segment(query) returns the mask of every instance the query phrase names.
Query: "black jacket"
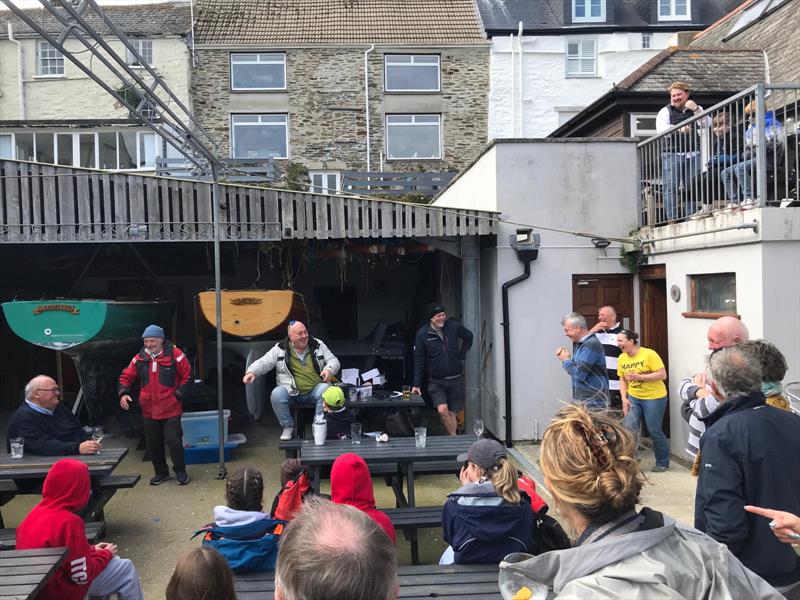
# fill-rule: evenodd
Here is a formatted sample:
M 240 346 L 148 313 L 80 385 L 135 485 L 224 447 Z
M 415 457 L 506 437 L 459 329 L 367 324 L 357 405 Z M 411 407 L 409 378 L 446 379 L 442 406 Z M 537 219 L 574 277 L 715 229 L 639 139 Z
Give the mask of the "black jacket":
M 416 332 L 414 351 L 414 372 L 413 385 L 419 388 L 422 384 L 425 371 L 429 379 L 441 378 L 461 374 L 462 364 L 472 345 L 474 335 L 456 319 L 447 319 L 444 324 L 442 331 L 443 339 L 436 333 L 429 322 Z M 463 341 L 459 349 L 459 338 Z
M 749 396 L 738 397 L 724 402 L 704 420 L 707 428 L 700 441 L 701 463 L 695 501 L 695 527 L 723 543 L 750 569 L 773 585 L 781 586 L 800 580 L 800 559 L 791 546 L 778 541 L 768 526 L 770 520 L 744 511 L 744 505 L 748 504 L 800 514 L 800 416 L 766 405 L 762 393 L 756 391 Z
M 355 416 L 353 412 L 350 408 L 346 408 L 338 412 L 326 412 L 324 413 L 327 426 L 326 439 L 330 440 L 341 439 L 341 435 L 351 436 L 351 426 L 355 421 Z
M 24 452 L 32 454 L 50 456 L 72 455 L 79 454 L 79 445 L 88 438 L 79 421 L 66 406 L 60 403 L 56 407 L 53 415 L 44 414 L 36 411 L 24 402 L 13 414 L 8 424 L 7 440 L 16 437 L 24 437 Z

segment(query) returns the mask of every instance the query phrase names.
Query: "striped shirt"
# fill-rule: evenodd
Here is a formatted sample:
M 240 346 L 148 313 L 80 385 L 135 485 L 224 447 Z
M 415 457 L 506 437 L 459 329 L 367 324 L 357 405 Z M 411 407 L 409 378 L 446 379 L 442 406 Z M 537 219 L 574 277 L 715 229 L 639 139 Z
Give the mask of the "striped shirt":
M 612 328 L 598 331 L 595 335 L 602 345 L 604 350 L 607 375 L 609 382 L 609 389 L 613 391 L 620 391 L 619 380 L 617 369 L 617 364 L 621 351 L 617 344 L 617 334 L 623 331 L 622 325 L 618 323 Z
M 718 399 L 711 395 L 697 397 L 696 393 L 699 388 L 689 377 L 681 381 L 679 387 L 679 395 L 684 403 L 689 405 L 691 409 L 689 420 L 689 434 L 687 444 L 686 451 L 691 457 L 695 457 L 699 451 L 699 447 L 700 439 L 705 431 L 706 427 L 704 422 L 699 419 L 706 417 L 714 411 L 719 405 Z M 710 391 L 709 387 L 705 388 Z

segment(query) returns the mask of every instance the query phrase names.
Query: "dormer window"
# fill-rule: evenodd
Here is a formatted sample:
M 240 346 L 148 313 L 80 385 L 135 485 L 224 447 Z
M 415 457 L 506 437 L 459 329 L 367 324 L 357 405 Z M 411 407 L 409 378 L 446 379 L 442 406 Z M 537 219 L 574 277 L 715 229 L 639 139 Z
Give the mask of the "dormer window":
M 658 17 L 659 21 L 691 20 L 691 9 L 690 0 L 658 0 Z
M 585 22 L 606 22 L 606 0 L 572 0 L 572 21 L 576 23 Z

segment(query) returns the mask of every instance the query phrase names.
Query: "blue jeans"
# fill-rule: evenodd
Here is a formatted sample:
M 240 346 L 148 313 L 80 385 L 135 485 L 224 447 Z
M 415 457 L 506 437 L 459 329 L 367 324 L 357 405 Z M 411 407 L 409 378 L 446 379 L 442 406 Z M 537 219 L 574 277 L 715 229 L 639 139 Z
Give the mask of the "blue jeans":
M 756 159 L 752 158 L 732 165 L 724 169 L 720 175 L 728 198 L 730 202 L 738 204 L 744 199 L 753 199 L 753 193 L 751 172 L 755 170 L 755 165 Z
M 694 199 L 688 192 L 691 183 L 698 171 L 699 161 L 697 155 L 689 156 L 684 153 L 662 152 L 662 179 L 664 207 L 667 221 L 690 216 L 694 211 Z M 680 187 L 686 191 L 686 206 L 678 206 L 678 194 Z
M 323 411 L 322 404 L 322 394 L 330 385 L 326 383 L 318 383 L 310 392 L 298 394 L 297 396 L 290 396 L 287 388 L 281 385 L 276 386 L 272 391 L 270 397 L 273 410 L 281 426 L 285 428 L 294 426 L 293 418 L 291 413 L 290 404 L 315 404 L 315 411 L 316 415 L 322 415 Z
M 647 400 L 639 399 L 629 394 L 627 396 L 631 406 L 622 424 L 636 436 L 638 447 L 638 437 L 643 417 L 653 441 L 656 461 L 656 466 L 669 467 L 669 446 L 661 426 L 667 402 L 667 396 L 659 399 Z

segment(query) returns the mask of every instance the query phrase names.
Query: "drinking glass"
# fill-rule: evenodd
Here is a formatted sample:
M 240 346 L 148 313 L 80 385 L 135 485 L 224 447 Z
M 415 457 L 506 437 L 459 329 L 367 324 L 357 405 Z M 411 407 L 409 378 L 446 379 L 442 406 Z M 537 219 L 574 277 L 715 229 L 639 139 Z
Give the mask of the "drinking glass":
M 362 423 L 351 423 L 351 436 L 352 444 L 357 445 L 361 445 L 362 427 Z
M 475 434 L 479 439 L 481 437 L 484 431 L 484 424 L 482 419 L 474 419 L 473 430 Z
M 24 452 L 24 438 L 19 437 L 15 437 L 10 439 L 10 454 L 12 459 L 19 459 L 23 458 Z
M 425 448 L 426 444 L 427 428 L 425 427 L 416 427 L 415 430 L 415 444 L 416 448 Z
M 92 434 L 92 439 L 97 442 L 100 443 L 104 437 L 104 429 L 100 426 L 94 426 Z M 101 450 L 99 450 L 95 453 L 101 454 Z
M 410 400 L 411 394 L 411 386 L 407 385 L 403 385 L 401 389 L 402 391 L 402 399 L 405 400 Z

